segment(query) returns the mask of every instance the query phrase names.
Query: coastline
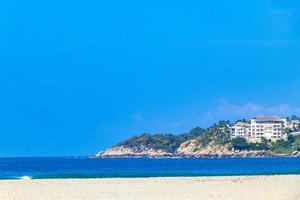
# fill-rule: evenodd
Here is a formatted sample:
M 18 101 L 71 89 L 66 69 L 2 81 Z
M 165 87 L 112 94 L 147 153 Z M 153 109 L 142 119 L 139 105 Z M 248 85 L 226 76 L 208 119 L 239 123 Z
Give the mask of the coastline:
M 244 152 L 233 154 L 179 154 L 175 153 L 163 154 L 149 154 L 145 153 L 129 154 L 121 154 L 115 153 L 117 154 L 112 154 L 98 153 L 97 155 L 93 155 L 88 158 L 200 158 L 198 159 L 205 158 L 256 158 L 295 158 L 300 157 L 300 151 L 294 152 L 290 154 L 279 154 L 273 153 L 266 151 L 254 151 L 252 152 Z
M 109 158 L 113 159 L 114 158 L 137 158 L 156 159 L 173 159 L 171 158 L 178 159 L 187 159 L 191 158 L 196 159 L 200 159 L 219 158 L 262 158 L 299 158 L 300 156 L 300 155 L 281 155 L 277 154 L 279 155 L 260 155 L 246 156 L 236 155 L 232 156 L 224 155 L 200 155 L 202 156 L 187 155 L 177 156 L 179 155 L 165 156 L 158 155 L 160 156 L 144 155 L 124 155 L 104 156 L 91 156 L 88 158 L 94 159 Z
M 270 199 L 277 200 L 295 200 L 300 199 L 300 193 L 299 189 L 300 179 L 300 175 L 273 175 L 269 176 L 230 176 L 208 177 L 180 177 L 158 178 L 117 178 L 95 179 L 57 179 L 35 180 L 0 180 L 0 199 L 13 200 L 11 199 L 20 200 L 18 199 L 26 200 L 45 199 L 43 200 L 58 199 L 86 200 L 95 199 L 121 200 L 150 199 L 166 200 L 173 199 L 191 199 L 220 200 L 238 199 L 251 200 L 249 199 L 264 200 Z

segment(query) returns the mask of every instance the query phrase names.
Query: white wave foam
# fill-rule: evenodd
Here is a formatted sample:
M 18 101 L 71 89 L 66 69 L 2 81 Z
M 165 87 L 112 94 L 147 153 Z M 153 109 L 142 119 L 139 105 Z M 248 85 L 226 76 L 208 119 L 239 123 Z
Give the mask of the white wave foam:
M 30 176 L 26 176 L 26 175 L 19 178 L 22 180 L 31 180 L 33 178 Z

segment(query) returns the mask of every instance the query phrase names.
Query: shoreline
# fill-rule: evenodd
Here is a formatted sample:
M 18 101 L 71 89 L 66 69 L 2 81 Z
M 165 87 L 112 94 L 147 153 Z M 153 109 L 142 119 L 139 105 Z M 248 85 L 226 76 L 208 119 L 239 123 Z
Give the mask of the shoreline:
M 90 179 L 44 179 L 22 180 L 0 180 L 0 199 L 11 200 L 19 200 L 56 199 L 89 200 L 94 199 L 123 200 L 157 199 L 159 200 L 180 199 L 221 200 L 241 199 L 248 200 L 252 199 L 261 200 L 267 200 L 271 199 L 276 200 L 295 200 L 300 199 L 300 193 L 299 189 L 300 179 L 300 175 L 272 175 L 268 176 L 231 176 L 197 177 L 183 177 L 129 178 L 108 178 L 104 179 L 100 178 Z
M 158 159 L 190 159 L 188 158 L 197 159 L 208 159 L 221 158 L 219 159 L 226 158 L 299 158 L 300 156 L 300 155 L 281 155 L 277 154 L 279 155 L 265 156 L 221 156 L 215 155 L 197 156 L 189 156 L 191 155 L 183 156 L 151 156 L 147 155 L 143 156 L 137 155 L 133 155 L 109 156 L 91 156 L 87 158 L 95 159 L 108 158 L 114 159 L 112 158 L 139 158 Z
M 23 179 L 0 179 L 0 183 L 3 182 L 8 182 L 12 181 L 12 182 L 16 181 L 17 182 L 22 181 L 26 182 L 35 181 L 49 181 L 47 180 L 54 181 L 61 181 L 65 180 L 72 181 L 72 180 L 76 181 L 95 180 L 95 181 L 100 180 L 125 180 L 123 179 L 131 180 L 135 180 L 142 179 L 149 180 L 154 179 L 152 180 L 158 179 L 156 180 L 163 179 L 191 179 L 200 179 L 205 178 L 203 179 L 210 178 L 226 178 L 230 177 L 235 178 L 240 178 L 250 177 L 248 178 L 255 177 L 286 177 L 299 176 L 300 179 L 300 174 L 265 174 L 263 175 L 218 175 L 190 176 L 169 176 L 163 177 L 165 176 L 149 177 L 117 177 L 91 178 L 51 178 Z
M 300 157 L 300 151 L 295 151 L 291 153 L 276 153 L 271 151 L 261 150 L 251 151 L 245 150 L 241 151 L 209 152 L 180 152 L 182 153 L 176 152 L 146 152 L 148 151 L 135 152 L 134 153 L 135 149 L 123 149 L 123 147 L 117 147 L 122 149 L 120 150 L 114 150 L 115 147 L 106 151 L 102 151 L 94 155 L 91 155 L 91 157 L 98 158 L 154 158 L 267 158 L 290 157 Z M 124 150 L 133 151 L 129 153 Z
M 95 176 L 72 177 L 65 177 L 67 176 L 48 178 L 50 177 L 34 177 L 28 176 L 26 175 L 22 177 L 12 178 L 6 178 L 0 179 L 0 183 L 3 181 L 29 181 L 34 180 L 32 181 L 39 180 L 84 180 L 86 179 L 91 180 L 96 179 L 94 180 L 100 179 L 98 180 L 121 179 L 158 179 L 163 178 L 161 179 L 184 178 L 203 178 L 224 177 L 250 177 L 263 176 L 267 177 L 276 176 L 300 176 L 300 172 L 290 173 L 291 172 L 283 173 L 276 173 L 246 174 L 222 174 L 218 175 L 214 174 L 192 175 L 181 175 L 167 176 L 169 175 L 163 176 L 133 176 L 109 176 L 105 177 Z

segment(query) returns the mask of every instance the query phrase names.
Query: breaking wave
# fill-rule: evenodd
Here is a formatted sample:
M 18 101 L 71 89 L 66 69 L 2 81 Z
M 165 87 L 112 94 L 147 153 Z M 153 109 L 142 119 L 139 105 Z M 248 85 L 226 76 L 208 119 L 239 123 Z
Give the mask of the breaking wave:
M 22 180 L 31 180 L 32 178 L 33 177 L 29 176 L 26 175 L 19 178 Z

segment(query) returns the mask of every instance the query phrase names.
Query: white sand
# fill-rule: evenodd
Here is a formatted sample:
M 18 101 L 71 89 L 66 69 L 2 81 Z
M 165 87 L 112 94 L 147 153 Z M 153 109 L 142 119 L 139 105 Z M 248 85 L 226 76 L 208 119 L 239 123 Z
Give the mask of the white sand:
M 300 175 L 285 175 L 283 176 L 247 176 L 241 177 L 237 176 L 233 177 L 204 177 L 182 178 L 163 178 L 111 179 L 71 179 L 49 180 L 30 180 L 0 181 L 0 199 L 3 200 L 87 200 L 165 200 L 174 200 L 178 199 L 183 200 L 260 200 L 300 200 Z

